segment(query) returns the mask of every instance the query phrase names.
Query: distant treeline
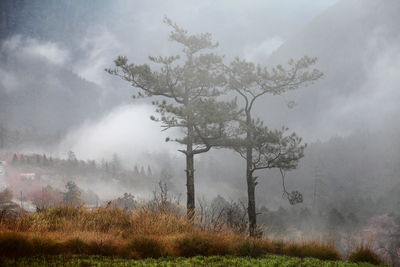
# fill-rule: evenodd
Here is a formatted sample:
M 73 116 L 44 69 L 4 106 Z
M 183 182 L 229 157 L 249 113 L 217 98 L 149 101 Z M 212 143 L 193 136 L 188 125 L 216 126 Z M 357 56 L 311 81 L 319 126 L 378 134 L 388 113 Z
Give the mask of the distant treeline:
M 152 180 L 153 176 L 152 168 L 148 165 L 146 167 L 134 164 L 131 170 L 124 168 L 118 155 L 115 153 L 110 161 L 103 160 L 99 163 L 94 160 L 78 160 L 74 152 L 70 151 L 66 159 L 54 158 L 50 156 L 37 154 L 29 154 L 29 155 L 14 153 L 8 156 L 10 160 L 9 164 L 14 172 L 35 172 L 38 178 L 43 177 L 47 179 L 58 179 L 65 183 L 69 181 L 75 181 L 77 182 L 91 180 L 94 182 L 114 180 L 114 183 L 129 187 L 142 187 L 144 182 Z

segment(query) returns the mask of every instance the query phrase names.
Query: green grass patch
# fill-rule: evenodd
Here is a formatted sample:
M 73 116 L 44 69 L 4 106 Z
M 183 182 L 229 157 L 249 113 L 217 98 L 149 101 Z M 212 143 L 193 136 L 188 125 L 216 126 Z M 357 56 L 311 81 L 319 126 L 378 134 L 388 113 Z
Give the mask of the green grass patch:
M 104 266 L 188 266 L 211 266 L 215 267 L 230 266 L 260 266 L 273 267 L 278 266 L 291 267 L 295 267 L 299 266 L 304 267 L 322 266 L 327 267 L 372 267 L 377 265 L 366 263 L 359 263 L 335 261 L 324 261 L 312 258 L 301 258 L 275 255 L 268 255 L 258 258 L 226 256 L 211 256 L 209 257 L 199 256 L 188 258 L 178 257 L 180 258 L 167 258 L 136 260 L 120 259 L 108 257 L 94 256 L 84 257 L 86 256 L 78 256 L 66 257 L 60 256 L 38 257 L 29 257 L 16 260 L 8 259 L 3 266 L 27 266 L 31 267 L 40 266 L 63 266 L 67 267 L 71 266 L 95 266 L 99 267 Z M 378 265 L 381 266 L 389 266 L 387 265 Z

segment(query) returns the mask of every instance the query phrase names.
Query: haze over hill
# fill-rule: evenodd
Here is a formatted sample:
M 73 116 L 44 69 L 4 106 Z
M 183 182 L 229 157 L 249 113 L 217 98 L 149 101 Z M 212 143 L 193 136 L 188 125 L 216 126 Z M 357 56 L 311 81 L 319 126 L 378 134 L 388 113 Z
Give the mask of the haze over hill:
M 289 125 L 294 129 L 312 139 L 325 139 L 335 135 L 348 135 L 366 131 L 373 132 L 383 130 L 399 131 L 400 123 L 393 119 L 399 111 L 400 94 L 398 88 L 400 77 L 398 73 L 400 66 L 400 51 L 398 45 L 400 38 L 400 25 L 398 15 L 400 11 L 400 2 L 393 0 L 386 1 L 360 0 L 351 0 L 339 2 L 322 13 L 284 43 L 269 58 L 260 57 L 259 61 L 267 61 L 271 64 L 277 64 L 286 62 L 288 58 L 300 58 L 303 54 L 318 57 L 318 68 L 325 74 L 323 79 L 310 88 L 294 92 L 284 97 L 296 100 L 297 105 L 293 111 L 288 114 L 281 105 L 275 105 L 271 102 L 265 105 L 273 105 L 277 111 L 274 115 L 282 114 L 281 119 L 287 119 Z M 270 120 L 268 114 L 265 119 Z
M 155 3 L 114 1 L 87 1 L 83 3 L 63 2 L 57 6 L 51 1 L 3 1 L 1 30 L 0 97 L 0 120 L 9 129 L 31 129 L 43 133 L 60 133 L 57 144 L 50 152 L 64 157 L 69 149 L 75 151 L 80 158 L 93 159 L 111 158 L 112 153 L 118 153 L 126 167 L 132 167 L 132 162 L 139 160 L 153 164 L 180 166 L 181 159 L 176 146 L 163 143 L 164 138 L 175 133 L 157 133 L 158 124 L 147 120 L 154 110 L 145 100 L 131 100 L 132 87 L 106 74 L 103 69 L 112 66 L 114 59 L 121 54 L 140 63 L 147 62 L 147 55 L 173 55 L 179 48 L 171 46 L 167 39 L 169 29 L 162 22 L 162 16 L 167 15 L 191 32 L 211 32 L 220 45 L 219 52 L 226 54 L 226 61 L 238 56 L 269 65 L 284 63 L 290 58 L 297 58 L 306 55 L 319 57 L 317 67 L 324 72 L 324 78 L 313 85 L 284 95 L 264 98 L 256 111 L 272 128 L 284 125 L 295 131 L 309 143 L 319 140 L 326 141 L 335 136 L 347 136 L 367 132 L 353 149 L 356 156 L 364 150 L 375 152 L 363 164 L 371 166 L 380 162 L 377 173 L 368 178 L 370 182 L 366 187 L 371 188 L 377 178 L 387 181 L 378 192 L 383 192 L 398 180 L 394 173 L 381 177 L 386 167 L 382 162 L 390 161 L 390 166 L 396 166 L 399 157 L 395 150 L 390 153 L 384 153 L 396 143 L 399 125 L 395 118 L 399 110 L 398 70 L 400 65 L 398 42 L 400 37 L 397 14 L 400 10 L 398 1 L 349 0 L 331 1 L 267 2 L 258 1 L 253 7 L 237 1 L 219 5 L 211 1 L 200 2 L 158 1 L 158 9 L 153 8 Z M 222 149 L 198 158 L 198 192 L 207 192 L 210 181 L 219 184 L 213 190 L 214 195 L 222 192 L 227 196 L 244 196 L 242 170 L 238 156 Z M 352 160 L 358 157 L 346 154 L 347 146 L 338 151 L 327 142 L 310 145 L 300 169 L 289 174 L 291 186 L 308 190 L 313 179 L 316 156 L 324 151 L 325 162 L 344 153 Z M 328 179 L 336 185 L 351 178 L 350 189 L 365 180 L 365 173 L 359 173 L 337 161 L 328 170 L 342 169 L 343 173 L 331 170 Z M 274 208 L 281 204 L 280 188 L 279 179 L 270 171 L 259 175 L 271 177 L 260 183 L 259 199 L 272 198 Z M 182 168 L 176 167 L 174 182 L 183 189 Z M 296 104 L 291 110 L 287 106 L 293 99 Z M 374 142 L 381 135 L 388 138 Z M 221 165 L 230 167 L 221 169 Z

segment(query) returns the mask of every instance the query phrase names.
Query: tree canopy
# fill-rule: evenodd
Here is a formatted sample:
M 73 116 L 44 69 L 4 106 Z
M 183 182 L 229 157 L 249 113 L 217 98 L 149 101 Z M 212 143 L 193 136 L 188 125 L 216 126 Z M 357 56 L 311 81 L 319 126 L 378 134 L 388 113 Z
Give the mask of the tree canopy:
M 172 28 L 169 39 L 182 47 L 181 53 L 173 56 L 149 56 L 149 64 L 140 64 L 130 63 L 126 57 L 120 55 L 115 61 L 115 68 L 106 70 L 111 74 L 115 75 L 127 81 L 134 87 L 139 89 L 135 97 L 156 97 L 152 104 L 156 106 L 157 115 L 150 118 L 161 122 L 164 130 L 180 128 L 184 135 L 166 139 L 176 141 L 186 147 L 178 150 L 186 156 L 187 207 L 189 218 L 192 218 L 195 208 L 194 181 L 194 155 L 207 152 L 214 146 L 234 148 L 246 161 L 246 179 L 248 187 L 248 210 L 250 235 L 255 235 L 256 227 L 255 196 L 256 177 L 253 172 L 263 169 L 280 168 L 284 182 L 284 171 L 296 168 L 299 161 L 304 155 L 305 146 L 295 133 L 287 134 L 288 129 L 284 127 L 280 130 L 272 130 L 264 126 L 261 120 L 253 118 L 253 108 L 257 100 L 267 94 L 279 95 L 309 84 L 321 78 L 322 73 L 316 69 L 310 70 L 311 66 L 315 64 L 317 58 L 304 57 L 296 61 L 290 60 L 286 68 L 281 65 L 269 68 L 236 57 L 230 64 L 225 64 L 222 56 L 209 52 L 219 45 L 213 42 L 210 32 L 192 35 L 166 17 L 163 21 Z M 284 194 L 293 204 L 302 200 L 301 194 L 296 191 L 288 194 L 283 182 Z M 240 109 L 235 98 L 230 101 L 221 101 L 221 94 L 231 96 L 236 94 L 241 104 Z
M 119 56 L 115 61 L 116 68 L 106 70 L 111 74 L 115 75 L 129 82 L 140 91 L 134 97 L 159 96 L 164 99 L 152 101 L 159 116 L 152 116 L 151 119 L 161 122 L 164 129 L 178 128 L 182 130 L 184 136 L 168 139 L 187 146 L 180 150 L 186 157 L 187 191 L 187 206 L 189 217 L 192 217 L 195 206 L 194 183 L 194 155 L 207 152 L 221 140 L 227 137 L 229 133 L 226 129 L 227 124 L 239 114 L 235 100 L 223 102 L 217 98 L 223 93 L 223 86 L 226 82 L 225 75 L 225 69 L 222 61 L 223 57 L 208 51 L 215 48 L 219 45 L 213 42 L 210 33 L 203 33 L 195 35 L 191 35 L 169 19 L 165 17 L 164 22 L 172 28 L 169 38 L 182 46 L 182 54 L 164 57 L 149 56 L 149 62 L 159 67 L 152 68 L 149 64 L 138 65 L 133 63 L 129 63 L 127 57 Z
M 288 128 L 284 127 L 280 130 L 271 130 L 263 125 L 262 120 L 253 118 L 253 107 L 258 99 L 268 94 L 273 95 L 279 95 L 302 86 L 306 86 L 322 77 L 323 74 L 317 69 L 310 70 L 309 68 L 316 63 L 316 58 L 311 58 L 306 56 L 296 61 L 292 60 L 288 61 L 288 68 L 278 65 L 270 69 L 236 57 L 230 64 L 225 66 L 227 81 L 226 87 L 228 91 L 234 92 L 241 100 L 244 117 L 239 120 L 239 124 L 236 128 L 236 140 L 230 144 L 246 161 L 246 179 L 248 190 L 248 206 L 249 228 L 250 235 L 257 235 L 255 192 L 258 177 L 253 175 L 255 171 L 264 169 L 277 168 L 281 171 L 284 195 L 292 205 L 302 201 L 302 196 L 297 190 L 290 193 L 286 191 L 284 180 L 284 171 L 296 168 L 299 161 L 304 155 L 305 145 L 301 144 L 302 139 L 294 133 L 290 134 L 286 134 Z

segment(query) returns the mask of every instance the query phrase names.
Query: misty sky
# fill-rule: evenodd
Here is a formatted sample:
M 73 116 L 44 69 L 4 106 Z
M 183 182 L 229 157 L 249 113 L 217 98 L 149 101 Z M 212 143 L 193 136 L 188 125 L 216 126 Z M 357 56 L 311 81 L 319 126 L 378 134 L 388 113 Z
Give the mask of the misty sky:
M 340 1 L 336 0 L 260 1 L 125 1 L 119 0 L 107 3 L 107 9 L 100 12 L 100 18 L 84 24 L 85 28 L 72 40 L 38 38 L 18 33 L 3 41 L 1 48 L 3 53 L 14 56 L 22 62 L 26 59 L 38 59 L 45 64 L 67 69 L 100 87 L 99 95 L 118 95 L 120 103 L 100 116 L 85 119 L 85 123 L 70 130 L 61 145 L 60 151 L 75 150 L 80 157 L 91 158 L 111 157 L 112 152 L 127 154 L 123 148 L 128 144 L 136 149 L 135 154 L 157 150 L 176 151 L 176 145 L 163 143 L 167 134 L 156 131 L 160 125 L 147 120 L 154 110 L 142 101 L 132 101 L 129 96 L 134 89 L 124 82 L 104 72 L 104 68 L 113 66 L 113 60 L 119 55 L 125 55 L 136 63 L 148 63 L 147 55 L 172 55 L 179 52 L 179 47 L 168 41 L 169 28 L 162 21 L 165 15 L 192 33 L 211 32 L 215 41 L 219 42 L 218 52 L 226 55 L 227 62 L 236 55 L 261 64 L 270 62 L 270 56 L 284 64 L 289 58 L 306 55 L 317 56 L 319 60 L 318 66 L 326 76 L 314 86 L 281 96 L 269 97 L 258 103 L 257 112 L 271 127 L 279 128 L 284 125 L 295 131 L 307 141 L 326 140 L 335 135 L 348 135 L 361 131 L 373 131 L 377 128 L 383 129 L 389 125 L 388 121 L 397 111 L 397 101 L 400 96 L 394 85 L 398 83 L 397 68 L 400 64 L 396 39 L 392 43 L 381 37 L 381 31 L 374 29 L 373 34 L 367 34 L 361 50 L 360 44 L 348 42 L 360 39 L 357 34 L 367 29 L 356 29 L 366 23 L 354 20 L 372 11 L 371 5 L 359 0 Z M 21 79 L 18 71 L 10 70 L 0 64 L 0 83 L 6 92 L 29 86 L 29 80 Z M 47 79 L 50 86 L 61 82 L 54 76 Z M 292 110 L 286 105 L 293 100 L 297 102 Z M 345 73 L 355 68 L 354 77 Z M 68 17 L 58 23 L 68 24 Z M 351 47 L 344 50 L 340 45 Z M 344 27 L 352 29 L 351 34 Z M 356 11 L 360 13 L 347 14 Z
M 394 163 L 399 158 L 394 143 L 400 131 L 400 122 L 396 119 L 400 109 L 400 74 L 400 24 L 397 19 L 400 8 L 398 0 L 377 1 L 373 0 L 294 0 L 234 1 L 230 0 L 184 1 L 173 0 L 145 1 L 100 1 L 89 9 L 88 19 L 83 16 L 80 30 L 73 29 L 65 34 L 36 35 L 25 32 L 12 32 L 0 44 L 1 59 L 7 59 L 8 63 L 0 60 L 0 96 L 22 91 L 27 93 L 21 97 L 17 93 L 9 111 L 0 105 L 0 111 L 7 114 L 6 126 L 13 130 L 14 125 L 28 125 L 28 131 L 45 126 L 53 130 L 65 123 L 60 142 L 51 147 L 30 146 L 21 148 L 22 152 L 45 153 L 55 157 L 65 158 L 71 149 L 81 159 L 110 160 L 114 153 L 118 154 L 126 168 L 151 165 L 155 172 L 165 169 L 171 170 L 177 192 L 184 192 L 184 155 L 178 152 L 179 144 L 163 142 L 167 136 L 174 137 L 180 133 L 173 131 L 161 132 L 160 124 L 149 119 L 155 108 L 149 104 L 149 99 L 133 100 L 131 96 L 135 89 L 125 82 L 105 72 L 104 68 L 113 67 L 113 60 L 121 54 L 138 64 L 148 63 L 148 56 L 168 56 L 180 53 L 180 47 L 168 40 L 170 28 L 162 22 L 165 15 L 192 33 L 211 32 L 214 40 L 220 43 L 217 52 L 225 55 L 227 63 L 236 56 L 269 66 L 306 55 L 318 57 L 317 68 L 324 72 L 324 77 L 312 86 L 277 96 L 267 96 L 257 103 L 255 110 L 270 128 L 279 128 L 283 125 L 294 131 L 310 145 L 306 150 L 299 169 L 288 174 L 288 186 L 292 188 L 302 184 L 309 191 L 312 182 L 315 162 L 319 161 L 318 150 L 312 146 L 320 140 L 326 145 L 327 162 L 332 162 L 330 177 L 340 185 L 352 179 L 354 185 L 362 179 L 369 178 L 368 193 L 376 189 L 375 182 L 384 179 L 390 180 L 389 186 L 398 178 L 394 175 L 383 175 L 379 166 L 373 174 L 359 174 L 357 167 L 365 164 L 363 156 L 358 165 L 353 162 L 339 163 L 348 156 L 346 144 L 336 152 L 335 136 L 364 136 L 355 148 L 353 158 L 358 158 L 357 153 L 363 153 L 370 133 L 382 132 L 391 137 L 369 148 L 370 161 L 384 166 L 388 156 Z M 205 193 L 210 196 L 221 194 L 237 199 L 245 197 L 244 164 L 233 151 L 212 149 L 208 154 L 196 156 L 196 189 L 200 196 Z M 270 171 L 258 174 L 264 178 L 258 188 L 259 198 L 275 207 L 282 204 L 279 174 Z M 30 24 L 28 29 L 64 29 L 70 27 L 70 18 L 64 17 L 56 20 L 54 28 L 49 24 Z M 339 172 L 335 166 L 354 165 L 355 170 Z M 97 191 L 106 190 L 120 193 L 121 189 L 112 190 L 104 184 L 97 184 Z M 42 91 L 44 102 L 30 100 Z M 81 99 L 70 107 L 68 101 L 74 102 L 74 98 Z M 295 101 L 293 108 L 287 108 L 290 101 Z M 77 124 L 70 118 L 80 116 Z M 68 111 L 57 113 L 59 106 Z M 98 12 L 93 20 L 89 15 Z M 75 1 L 79 7 L 84 2 Z M 153 187 L 148 187 L 149 195 Z M 81 107 L 88 107 L 76 112 Z
M 114 17 L 107 20 L 110 24 L 104 25 L 93 25 L 89 28 L 88 33 L 82 41 L 81 45 L 86 51 L 84 59 L 78 62 L 81 67 L 76 70 L 86 78 L 94 82 L 101 83 L 107 79 L 102 72 L 98 72 L 101 66 L 109 64 L 110 60 L 115 59 L 115 55 L 123 54 L 139 63 L 147 63 L 147 55 L 161 55 L 177 53 L 179 48 L 167 41 L 170 29 L 162 23 L 163 17 L 167 16 L 192 33 L 209 32 L 213 34 L 214 40 L 220 42 L 219 52 L 230 58 L 238 56 L 258 62 L 263 60 L 289 38 L 322 12 L 338 0 L 331 0 L 271 1 L 138 1 L 115 1 L 111 13 Z
M 238 56 L 261 63 L 266 58 L 289 38 L 336 1 L 332 0 L 306 0 L 301 1 L 135 1 L 113 1 L 103 20 L 90 22 L 82 35 L 71 45 L 66 41 L 34 38 L 19 34 L 14 35 L 2 43 L 2 51 L 7 54 L 14 55 L 22 61 L 32 58 L 39 59 L 48 64 L 69 69 L 81 77 L 100 86 L 105 90 L 116 93 L 122 87 L 131 92 L 131 86 L 104 72 L 104 68 L 111 67 L 115 58 L 119 55 L 126 55 L 137 63 L 147 63 L 147 55 L 169 55 L 179 52 L 179 48 L 167 40 L 170 29 L 162 21 L 165 14 L 192 33 L 211 32 L 220 45 L 218 52 L 226 55 L 228 59 Z M 140 125 L 147 133 L 155 130 L 158 126 L 147 128 L 155 123 L 146 121 L 153 109 L 132 105 L 128 108 L 118 108 L 105 117 L 89 121 L 79 129 L 73 129 L 62 144 L 61 150 L 75 149 L 83 157 L 92 157 L 101 150 L 101 155 L 110 155 L 109 145 L 117 150 L 126 143 L 132 143 L 131 137 L 140 142 L 137 126 L 127 127 L 122 118 L 129 120 L 131 125 Z M 6 91 L 28 86 L 28 82 L 20 79 L 18 73 L 0 68 L 1 82 Z M 111 132 L 119 136 L 113 138 L 110 134 L 99 143 L 93 144 L 97 140 L 101 139 L 96 133 L 101 132 L 108 133 L 110 128 L 110 118 L 115 118 Z M 163 134 L 157 134 L 152 138 L 148 137 L 145 142 L 150 149 L 156 141 L 165 139 Z M 125 103 L 134 103 L 127 94 Z M 51 77 L 52 83 L 57 83 L 57 77 Z M 91 139 L 90 132 L 98 137 Z M 115 140 L 108 144 L 106 140 Z M 98 150 L 93 147 L 104 147 Z

